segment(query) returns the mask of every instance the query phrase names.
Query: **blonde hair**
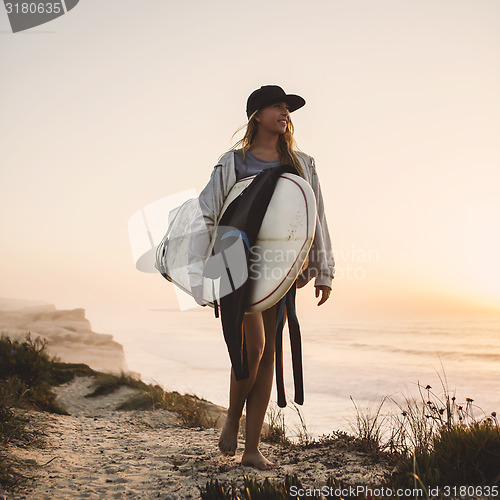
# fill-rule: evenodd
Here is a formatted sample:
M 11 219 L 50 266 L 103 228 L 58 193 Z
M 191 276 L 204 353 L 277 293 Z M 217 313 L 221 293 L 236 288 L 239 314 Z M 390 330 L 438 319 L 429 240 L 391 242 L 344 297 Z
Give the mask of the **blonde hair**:
M 294 132 L 294 127 L 290 118 L 285 132 L 279 136 L 277 144 L 277 149 L 279 156 L 281 165 L 288 165 L 293 166 L 302 178 L 304 174 L 302 166 L 298 157 L 295 151 L 300 151 L 293 136 Z M 258 122 L 256 119 L 259 109 L 250 116 L 247 124 L 239 128 L 233 135 L 231 139 L 241 130 L 246 126 L 246 130 L 243 138 L 236 143 L 230 150 L 231 152 L 241 147 L 242 151 L 243 160 L 245 163 L 245 155 L 252 145 L 256 136 L 258 128 Z

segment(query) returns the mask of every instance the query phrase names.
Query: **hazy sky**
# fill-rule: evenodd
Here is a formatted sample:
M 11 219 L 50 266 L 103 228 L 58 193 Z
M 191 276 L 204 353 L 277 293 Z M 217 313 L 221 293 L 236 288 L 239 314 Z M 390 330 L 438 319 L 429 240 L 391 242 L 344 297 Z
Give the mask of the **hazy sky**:
M 421 0 L 239 1 L 82 0 L 70 13 L 37 28 L 12 35 L 4 7 L 0 5 L 0 225 L 2 233 L 0 268 L 0 296 L 44 300 L 62 308 L 84 307 L 97 330 L 119 324 L 126 309 L 129 323 L 149 309 L 176 308 L 172 288 L 158 275 L 142 274 L 134 268 L 126 226 L 132 213 L 154 200 L 190 188 L 202 190 L 219 156 L 230 147 L 231 134 L 245 122 L 246 97 L 262 84 L 279 84 L 288 92 L 303 95 L 308 104 L 292 115 L 299 147 L 316 159 L 337 259 L 337 275 L 331 300 L 317 310 L 326 317 L 353 317 L 485 313 L 500 309 L 500 238 L 498 234 L 500 207 L 500 2 L 496 0 Z M 299 293 L 299 311 L 317 311 L 311 285 Z

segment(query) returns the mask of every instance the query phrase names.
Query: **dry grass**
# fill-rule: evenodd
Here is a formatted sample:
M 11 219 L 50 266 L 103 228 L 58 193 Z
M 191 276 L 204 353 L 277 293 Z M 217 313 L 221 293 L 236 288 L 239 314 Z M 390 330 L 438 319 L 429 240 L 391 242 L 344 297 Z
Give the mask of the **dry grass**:
M 370 453 L 376 454 L 383 450 L 382 442 L 383 430 L 386 419 L 381 411 L 387 398 L 383 398 L 378 406 L 374 410 L 370 407 L 366 408 L 359 408 L 351 396 L 356 412 L 355 412 L 355 421 L 350 423 L 352 429 L 359 442 L 361 449 Z
M 118 406 L 117 410 L 144 410 L 163 409 L 174 412 L 180 417 L 182 424 L 189 427 L 212 428 L 216 427 L 219 416 L 213 416 L 210 403 L 194 395 L 182 395 L 175 391 L 166 391 L 159 385 L 147 384 L 129 375 L 123 373 L 119 375 L 109 374 L 99 374 L 93 383 L 94 391 L 85 397 L 94 397 L 113 392 L 123 385 L 137 389 L 137 393 Z
M 277 444 L 286 447 L 291 445 L 292 443 L 291 439 L 287 435 L 287 428 L 283 411 L 281 409 L 274 406 L 269 406 L 267 413 L 267 424 L 262 434 L 262 441 Z

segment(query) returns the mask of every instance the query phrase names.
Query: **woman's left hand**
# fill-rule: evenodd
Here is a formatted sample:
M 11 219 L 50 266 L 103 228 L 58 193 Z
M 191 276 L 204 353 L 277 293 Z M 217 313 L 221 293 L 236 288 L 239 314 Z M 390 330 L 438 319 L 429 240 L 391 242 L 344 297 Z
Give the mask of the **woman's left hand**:
M 317 305 L 319 306 L 321 305 L 328 300 L 329 297 L 331 292 L 331 288 L 325 285 L 318 285 L 320 286 L 315 286 L 315 294 L 316 298 L 319 297 L 320 291 L 322 295 L 320 300 Z

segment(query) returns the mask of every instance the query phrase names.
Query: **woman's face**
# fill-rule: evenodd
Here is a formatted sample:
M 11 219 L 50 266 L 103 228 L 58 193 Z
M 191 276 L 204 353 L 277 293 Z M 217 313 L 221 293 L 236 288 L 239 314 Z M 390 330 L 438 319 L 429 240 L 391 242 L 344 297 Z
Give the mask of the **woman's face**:
M 273 104 L 262 109 L 256 114 L 256 119 L 259 124 L 259 127 L 271 133 L 274 133 L 280 135 L 284 133 L 287 129 L 290 117 L 290 113 L 288 104 L 282 102 Z

